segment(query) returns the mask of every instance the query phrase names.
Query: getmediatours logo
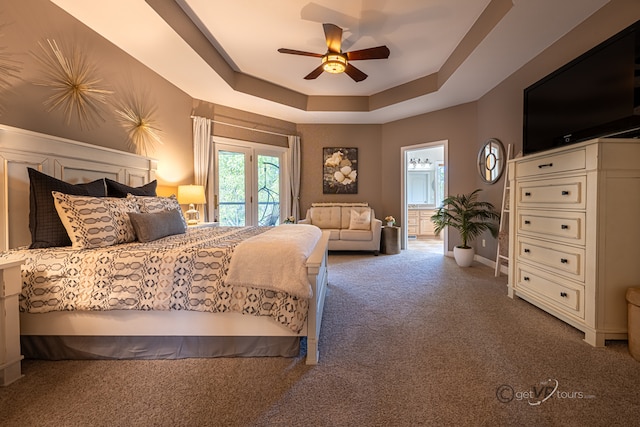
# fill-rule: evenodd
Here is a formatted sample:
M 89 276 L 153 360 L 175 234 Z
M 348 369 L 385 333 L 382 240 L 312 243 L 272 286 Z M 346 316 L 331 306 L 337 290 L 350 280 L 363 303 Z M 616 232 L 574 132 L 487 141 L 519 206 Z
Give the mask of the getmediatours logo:
M 592 399 L 596 396 L 580 391 L 568 391 L 560 388 L 559 382 L 554 379 L 546 379 L 528 389 L 519 390 L 510 385 L 504 384 L 499 386 L 496 390 L 496 396 L 499 401 L 503 403 L 509 403 L 513 401 L 525 401 L 531 406 L 538 406 L 550 399 L 562 399 L 566 400 L 585 399 Z

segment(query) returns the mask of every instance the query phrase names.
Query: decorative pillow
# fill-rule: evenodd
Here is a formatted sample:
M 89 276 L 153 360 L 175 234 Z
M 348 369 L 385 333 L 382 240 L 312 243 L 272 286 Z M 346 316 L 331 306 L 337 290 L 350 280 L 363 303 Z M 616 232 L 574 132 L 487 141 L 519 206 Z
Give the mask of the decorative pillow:
M 136 236 L 127 212 L 137 212 L 137 206 L 133 200 L 118 198 L 101 198 L 70 195 L 53 191 L 53 196 L 57 212 L 69 236 L 73 249 L 104 247 L 134 241 Z
M 40 172 L 32 168 L 27 168 L 30 182 L 30 200 L 29 227 L 31 235 L 31 243 L 30 248 L 40 248 L 64 246 L 72 245 L 70 239 L 57 213 L 52 192 L 56 191 L 68 194 L 101 197 L 106 196 L 105 184 L 103 179 L 96 180 L 88 183 L 74 185 L 60 180 Z
M 351 210 L 350 216 L 350 220 L 349 229 L 352 230 L 369 230 L 370 228 L 371 217 L 370 210 L 366 209 L 359 213 L 355 210 Z
M 129 212 L 128 214 L 136 234 L 137 238 L 140 242 L 147 242 L 159 239 L 168 236 L 178 234 L 184 234 L 186 230 L 182 213 L 178 210 L 173 209 L 152 213 L 141 213 Z
M 156 196 L 157 180 L 154 180 L 140 187 L 132 187 L 107 178 L 105 178 L 106 189 L 108 197 L 114 197 L 123 198 L 130 194 L 141 196 Z
M 129 194 L 127 198 L 136 202 L 140 213 L 153 213 L 168 210 L 178 210 L 181 214 L 181 218 L 186 228 L 187 225 L 185 219 L 175 194 L 168 197 L 153 197 L 137 196 Z

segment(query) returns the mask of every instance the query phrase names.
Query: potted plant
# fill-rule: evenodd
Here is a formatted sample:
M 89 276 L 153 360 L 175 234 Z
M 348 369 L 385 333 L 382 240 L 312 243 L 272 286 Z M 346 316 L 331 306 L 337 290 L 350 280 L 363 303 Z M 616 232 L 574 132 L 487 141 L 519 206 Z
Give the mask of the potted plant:
M 454 257 L 458 265 L 462 267 L 468 267 L 473 262 L 475 250 L 468 244 L 486 230 L 490 231 L 493 237 L 498 237 L 498 223 L 500 216 L 491 203 L 477 200 L 480 189 L 477 189 L 469 194 L 450 196 L 444 199 L 442 205 L 430 219 L 434 224 L 434 232 L 437 236 L 445 227 L 450 227 L 458 231 L 462 240 L 462 245 L 454 246 Z

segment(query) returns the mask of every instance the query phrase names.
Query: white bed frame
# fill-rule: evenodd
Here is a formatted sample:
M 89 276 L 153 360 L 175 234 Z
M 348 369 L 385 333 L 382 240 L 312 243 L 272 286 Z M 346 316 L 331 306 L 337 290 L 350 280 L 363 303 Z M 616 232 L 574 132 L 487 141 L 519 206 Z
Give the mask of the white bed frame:
M 228 313 L 209 313 L 185 311 L 152 311 L 56 312 L 40 314 L 20 313 L 20 334 L 39 336 L 196 336 L 219 337 L 245 336 L 250 337 L 307 337 L 307 364 L 317 364 L 319 356 L 318 345 L 327 284 L 328 231 L 324 233 L 307 261 L 308 276 L 313 292 L 306 323 L 302 331 L 296 334 L 270 318 Z M 29 210 L 29 182 L 27 167 L 31 167 L 49 175 L 71 183 L 87 182 L 104 177 L 132 186 L 141 186 L 154 179 L 157 166 L 156 160 L 129 153 L 0 125 L 0 249 L 5 250 L 30 244 L 30 235 L 28 226 Z

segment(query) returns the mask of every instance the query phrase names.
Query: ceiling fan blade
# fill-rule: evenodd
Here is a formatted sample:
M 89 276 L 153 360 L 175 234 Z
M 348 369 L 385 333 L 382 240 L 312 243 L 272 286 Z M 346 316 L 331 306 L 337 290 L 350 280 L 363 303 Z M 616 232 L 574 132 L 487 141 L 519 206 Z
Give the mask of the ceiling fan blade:
M 316 57 L 320 58 L 324 55 L 322 54 L 314 53 L 296 50 L 283 48 L 278 49 L 278 52 L 288 54 Z
M 351 61 L 354 60 L 382 59 L 388 58 L 390 54 L 390 49 L 386 46 L 379 46 L 377 47 L 369 48 L 350 52 L 344 53 L 347 55 L 347 59 Z
M 354 81 L 359 82 L 367 78 L 369 76 L 363 72 L 352 65 L 352 64 L 348 63 L 345 70 L 345 73 L 351 77 Z
M 325 34 L 327 46 L 329 51 L 333 53 L 341 53 L 341 45 L 343 29 L 333 24 L 328 23 L 324 23 L 323 26 Z
M 321 65 L 316 68 L 310 73 L 306 76 L 303 78 L 307 80 L 312 80 L 317 78 L 324 70 L 322 65 Z

